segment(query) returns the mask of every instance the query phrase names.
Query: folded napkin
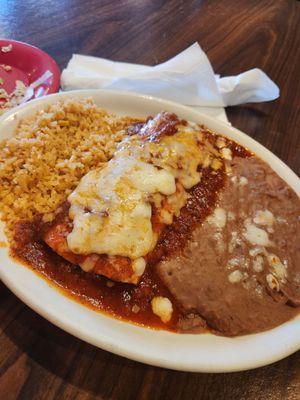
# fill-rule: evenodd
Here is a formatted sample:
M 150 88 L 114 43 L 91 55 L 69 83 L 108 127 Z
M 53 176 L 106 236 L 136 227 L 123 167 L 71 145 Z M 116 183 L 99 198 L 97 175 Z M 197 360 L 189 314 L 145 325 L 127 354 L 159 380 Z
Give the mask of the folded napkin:
M 159 97 L 197 108 L 200 111 L 227 121 L 224 106 L 235 105 L 244 103 L 269 101 L 275 99 L 279 96 L 279 88 L 264 72 L 256 68 L 235 76 L 226 77 L 222 78 L 215 74 L 207 57 L 197 42 L 171 59 L 154 67 L 120 62 L 116 62 L 101 58 L 74 54 L 62 73 L 61 84 L 63 90 L 68 90 L 92 88 L 100 88 L 124 91 L 130 91 Z

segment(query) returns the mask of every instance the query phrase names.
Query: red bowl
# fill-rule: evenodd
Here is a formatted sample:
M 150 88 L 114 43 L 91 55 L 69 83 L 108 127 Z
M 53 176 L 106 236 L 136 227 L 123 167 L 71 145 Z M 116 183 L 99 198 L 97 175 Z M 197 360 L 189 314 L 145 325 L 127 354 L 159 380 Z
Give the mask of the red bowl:
M 28 86 L 44 75 L 48 70 L 49 72 L 33 89 L 33 93 L 30 99 L 41 97 L 47 94 L 58 92 L 60 85 L 60 71 L 55 61 L 45 52 L 35 47 L 25 43 L 6 39 L 0 39 L 0 77 L 3 82 L 0 87 L 6 90 L 9 94 L 13 92 L 15 88 L 16 80 L 21 80 L 27 86 Z M 5 52 L 2 51 L 2 47 L 6 47 L 11 45 L 12 47 L 11 51 Z M 3 68 L 3 65 L 11 67 L 10 70 Z

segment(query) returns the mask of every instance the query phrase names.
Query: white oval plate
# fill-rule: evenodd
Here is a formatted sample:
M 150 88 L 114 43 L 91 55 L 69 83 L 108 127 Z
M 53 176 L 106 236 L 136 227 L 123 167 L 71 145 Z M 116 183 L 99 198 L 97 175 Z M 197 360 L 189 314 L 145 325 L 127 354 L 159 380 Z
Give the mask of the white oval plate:
M 265 365 L 283 358 L 300 349 L 300 316 L 276 328 L 266 332 L 233 338 L 220 337 L 210 334 L 178 334 L 165 331 L 157 331 L 127 323 L 96 312 L 66 297 L 29 269 L 17 263 L 9 257 L 7 248 L 0 248 L 0 276 L 5 285 L 18 297 L 31 308 L 54 324 L 80 339 L 106 350 L 131 359 L 157 366 L 186 371 L 205 372 L 224 372 L 245 370 Z M 90 96 L 99 106 L 118 114 L 144 117 L 164 110 L 171 111 L 188 120 L 204 124 L 212 130 L 229 137 L 248 148 L 271 165 L 274 170 L 300 195 L 300 183 L 298 177 L 280 160 L 267 149 L 240 131 L 226 124 L 178 104 L 163 100 L 131 93 L 115 92 L 100 90 L 83 90 L 56 94 L 32 101 L 9 112 L 0 118 L 0 138 L 11 136 L 19 120 L 48 104 L 61 99 L 78 99 Z

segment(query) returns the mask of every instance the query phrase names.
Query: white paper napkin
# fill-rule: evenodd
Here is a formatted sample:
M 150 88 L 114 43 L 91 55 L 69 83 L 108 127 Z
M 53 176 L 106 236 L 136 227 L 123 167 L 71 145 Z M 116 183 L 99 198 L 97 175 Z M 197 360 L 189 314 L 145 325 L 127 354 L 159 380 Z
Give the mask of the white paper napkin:
M 62 74 L 61 83 L 63 90 L 69 90 L 89 88 L 105 88 L 105 89 L 130 91 L 159 97 L 197 108 L 200 111 L 227 121 L 224 107 L 228 105 L 234 105 L 251 102 L 260 102 L 272 100 L 279 96 L 279 88 L 261 69 L 253 69 L 239 75 L 221 78 L 215 74 L 207 57 L 197 42 L 193 45 L 171 59 L 154 67 L 134 64 L 110 61 L 106 59 L 74 54 Z

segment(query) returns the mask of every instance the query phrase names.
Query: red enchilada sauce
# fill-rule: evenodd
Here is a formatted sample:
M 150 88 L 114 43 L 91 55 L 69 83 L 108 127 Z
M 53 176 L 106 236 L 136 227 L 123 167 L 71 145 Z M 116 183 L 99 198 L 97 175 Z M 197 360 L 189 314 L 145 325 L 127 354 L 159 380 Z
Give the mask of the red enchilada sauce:
M 41 217 L 36 218 L 33 222 L 19 222 L 16 227 L 14 246 L 12 248 L 12 255 L 41 275 L 72 298 L 94 309 L 108 314 L 118 318 L 154 328 L 166 329 L 176 331 L 178 324 L 184 316 L 179 306 L 171 294 L 161 281 L 155 271 L 154 265 L 165 256 L 183 247 L 190 236 L 195 224 L 201 223 L 214 208 L 218 199 L 218 194 L 224 185 L 226 177 L 224 168 L 214 171 L 210 167 L 202 170 L 201 182 L 193 187 L 190 191 L 191 196 L 186 205 L 182 209 L 179 217 L 174 219 L 174 223 L 164 229 L 154 250 L 148 257 L 148 266 L 138 286 L 110 281 L 104 277 L 86 273 L 79 267 L 70 263 L 51 250 L 41 239 L 43 231 L 46 225 L 41 222 Z M 173 305 L 173 311 L 172 318 L 168 323 L 164 323 L 152 312 L 151 301 L 154 296 L 161 296 L 168 297 Z M 249 152 L 234 142 L 224 138 L 227 148 L 231 149 L 233 156 L 246 157 L 250 156 Z M 213 145 L 219 136 L 207 131 L 204 135 Z

